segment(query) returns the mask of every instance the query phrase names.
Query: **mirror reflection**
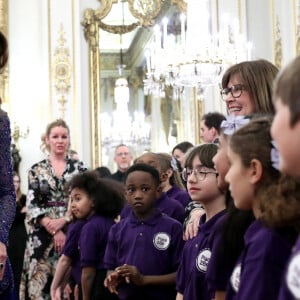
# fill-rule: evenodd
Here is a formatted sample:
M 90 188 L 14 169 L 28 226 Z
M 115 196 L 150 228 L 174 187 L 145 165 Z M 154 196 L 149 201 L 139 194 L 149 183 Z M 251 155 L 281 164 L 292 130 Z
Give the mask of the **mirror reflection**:
M 246 38 L 246 23 L 242 22 L 241 16 L 245 8 L 240 5 L 230 7 L 231 15 L 223 13 L 227 7 L 225 1 L 188 0 L 188 6 L 186 0 L 171 0 L 162 2 L 154 0 L 148 2 L 135 0 L 119 1 L 106 1 L 100 10 L 93 11 L 99 48 L 99 65 L 95 65 L 97 54 L 92 46 L 94 40 L 89 40 L 92 84 L 91 85 L 91 110 L 95 112 L 94 133 L 95 147 L 94 158 L 95 164 L 113 165 L 113 154 L 111 150 L 121 142 L 133 147 L 136 157 L 146 150 L 159 151 L 163 149 L 170 151 L 179 141 L 188 140 L 196 144 L 200 142 L 199 126 L 201 117 L 205 111 L 218 111 L 226 114 L 226 108 L 220 97 L 218 84 L 225 69 L 238 62 L 251 59 L 252 45 Z M 91 30 L 92 26 L 86 26 L 85 31 Z M 95 74 L 100 74 L 99 81 Z M 97 96 L 98 86 L 100 95 Z
M 132 147 L 134 158 L 148 150 L 153 149 L 153 140 L 156 136 L 171 148 L 177 143 L 176 106 L 172 106 L 173 89 L 168 86 L 160 90 L 158 95 L 152 95 L 151 89 L 145 87 L 146 76 L 150 69 L 150 57 L 146 55 L 153 49 L 153 36 L 156 30 L 153 26 L 148 28 L 137 26 L 138 21 L 129 10 L 129 2 L 124 1 L 111 4 L 112 8 L 109 14 L 101 20 L 99 34 L 100 60 L 100 117 L 102 164 L 113 167 L 113 149 L 118 145 L 123 143 Z M 158 18 L 160 21 L 165 14 L 171 16 L 169 24 L 169 32 L 173 32 L 175 37 L 180 34 L 180 11 L 174 7 L 166 7 Z M 154 97 L 159 98 L 154 106 L 152 101 Z M 158 124 L 156 132 L 154 123 Z M 160 43 L 164 43 L 161 36 Z M 152 110 L 156 110 L 154 116 Z

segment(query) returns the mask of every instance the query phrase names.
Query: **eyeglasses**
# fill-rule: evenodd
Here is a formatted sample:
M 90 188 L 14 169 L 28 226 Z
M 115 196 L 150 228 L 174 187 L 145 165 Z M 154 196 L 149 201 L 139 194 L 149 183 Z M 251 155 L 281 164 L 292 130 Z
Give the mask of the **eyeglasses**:
M 127 152 L 123 152 L 119 153 L 116 153 L 116 156 L 120 157 L 123 156 L 127 156 L 131 153 Z
M 184 168 L 181 174 L 184 181 L 187 181 L 189 177 L 193 174 L 199 181 L 203 181 L 206 177 L 207 174 L 219 174 L 215 171 L 204 171 L 203 168 L 199 169 L 195 168 L 197 169 Z
M 244 90 L 246 90 L 246 86 L 241 84 L 235 84 L 237 85 L 233 85 L 230 87 L 225 88 L 220 91 L 222 99 L 223 100 L 225 101 L 227 97 L 227 96 L 230 92 L 233 98 L 239 98 Z

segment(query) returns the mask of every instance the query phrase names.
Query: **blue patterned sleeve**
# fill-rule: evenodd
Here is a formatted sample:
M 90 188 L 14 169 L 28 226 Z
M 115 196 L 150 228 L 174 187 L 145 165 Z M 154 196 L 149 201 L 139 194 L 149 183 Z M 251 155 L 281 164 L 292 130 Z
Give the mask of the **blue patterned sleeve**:
M 13 172 L 10 147 L 11 147 L 11 136 L 10 123 L 9 119 L 7 115 L 4 111 L 0 110 L 0 241 L 5 244 L 7 244 L 9 232 L 10 228 L 15 216 L 16 204 L 16 199 L 14 187 L 13 182 Z

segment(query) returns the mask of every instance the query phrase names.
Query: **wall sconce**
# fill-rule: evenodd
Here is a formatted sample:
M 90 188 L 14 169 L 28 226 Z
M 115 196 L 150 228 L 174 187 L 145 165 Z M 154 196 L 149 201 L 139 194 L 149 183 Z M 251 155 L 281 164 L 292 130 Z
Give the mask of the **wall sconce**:
M 28 136 L 29 132 L 29 128 L 28 125 L 25 131 L 20 130 L 20 126 L 15 122 L 14 123 L 14 128 L 12 132 L 12 136 L 13 142 L 18 150 L 19 148 L 19 139 L 22 138 L 26 139 Z

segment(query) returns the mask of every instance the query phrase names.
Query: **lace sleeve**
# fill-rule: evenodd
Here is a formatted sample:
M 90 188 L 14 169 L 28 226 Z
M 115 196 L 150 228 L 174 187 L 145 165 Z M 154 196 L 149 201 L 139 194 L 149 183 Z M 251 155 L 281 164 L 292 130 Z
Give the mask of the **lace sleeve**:
M 11 144 L 11 136 L 10 123 L 9 119 L 7 115 L 4 111 L 0 111 L 0 241 L 7 245 L 9 231 L 12 223 L 14 219 L 16 207 L 16 199 L 13 182 L 13 173 L 10 148 Z

